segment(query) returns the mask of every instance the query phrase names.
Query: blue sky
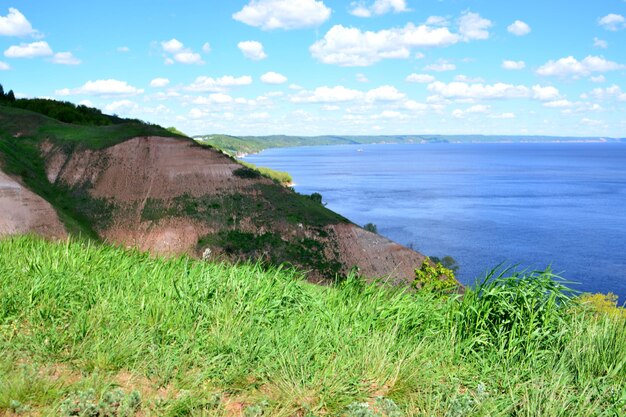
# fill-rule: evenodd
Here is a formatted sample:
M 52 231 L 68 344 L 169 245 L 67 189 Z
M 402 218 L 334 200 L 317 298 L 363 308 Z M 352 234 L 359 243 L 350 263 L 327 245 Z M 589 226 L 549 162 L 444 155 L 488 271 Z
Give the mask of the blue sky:
M 189 134 L 224 133 L 241 135 L 288 134 L 510 134 L 626 137 L 626 0 L 599 0 L 595 1 L 545 0 L 474 1 L 456 0 L 375 0 L 353 1 L 311 0 L 259 0 L 199 1 L 173 0 L 43 1 L 2 1 L 0 12 L 0 83 L 22 97 L 48 97 L 91 105 L 122 116 L 135 117 L 166 126 L 175 126 Z

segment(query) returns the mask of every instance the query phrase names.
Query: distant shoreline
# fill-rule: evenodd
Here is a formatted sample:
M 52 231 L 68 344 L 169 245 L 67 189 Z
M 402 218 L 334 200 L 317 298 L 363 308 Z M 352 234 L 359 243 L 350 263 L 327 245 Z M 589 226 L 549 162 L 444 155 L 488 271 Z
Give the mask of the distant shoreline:
M 477 135 L 413 135 L 349 136 L 330 135 L 324 136 L 288 136 L 284 135 L 264 136 L 244 136 L 240 137 L 227 135 L 217 135 L 210 135 L 194 136 L 193 138 L 202 143 L 210 145 L 238 158 L 244 158 L 250 155 L 258 153 L 268 149 L 310 146 L 357 145 L 392 144 L 431 144 L 435 143 L 458 144 L 486 144 L 507 143 L 511 144 L 520 143 L 534 144 L 541 143 L 626 143 L 626 138 L 592 137 L 529 136 Z

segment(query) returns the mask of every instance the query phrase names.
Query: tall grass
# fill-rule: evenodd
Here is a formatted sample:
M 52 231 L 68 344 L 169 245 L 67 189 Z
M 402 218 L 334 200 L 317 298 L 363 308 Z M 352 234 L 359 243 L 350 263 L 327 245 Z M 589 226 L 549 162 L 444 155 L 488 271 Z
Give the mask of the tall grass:
M 195 261 L 185 258 L 162 260 L 138 252 L 80 242 L 50 243 L 30 237 L 15 237 L 0 242 L 0 413 L 18 402 L 43 415 L 62 415 L 62 402 L 93 389 L 97 398 L 109 398 L 112 387 L 140 391 L 142 415 L 239 415 L 310 416 L 403 415 L 407 416 L 540 415 L 623 415 L 626 410 L 626 330 L 623 318 L 590 314 L 548 271 L 524 275 L 494 274 L 460 299 L 366 284 L 353 277 L 332 288 L 305 283 L 297 272 L 278 269 L 268 271 L 250 263 L 236 266 Z

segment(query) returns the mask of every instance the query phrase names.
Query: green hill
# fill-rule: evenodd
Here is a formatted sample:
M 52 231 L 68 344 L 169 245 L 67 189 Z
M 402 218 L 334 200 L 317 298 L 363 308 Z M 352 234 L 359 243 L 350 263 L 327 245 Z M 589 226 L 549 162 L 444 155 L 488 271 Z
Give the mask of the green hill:
M 495 276 L 463 298 L 412 292 L 364 283 L 352 278 L 337 286 L 323 287 L 305 283 L 297 274 L 279 269 L 265 270 L 254 264 L 231 265 L 195 261 L 185 257 L 164 261 L 138 252 L 74 241 L 51 243 L 30 237 L 13 237 L 0 242 L 0 414 L 67 416 L 371 416 L 622 416 L 626 410 L 626 319 L 601 313 L 580 305 L 548 271 L 519 277 Z

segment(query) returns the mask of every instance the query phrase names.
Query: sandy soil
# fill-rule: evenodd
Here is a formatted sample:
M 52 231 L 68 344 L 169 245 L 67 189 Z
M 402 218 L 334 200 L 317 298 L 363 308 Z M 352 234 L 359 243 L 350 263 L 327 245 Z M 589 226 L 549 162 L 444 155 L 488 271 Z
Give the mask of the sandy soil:
M 17 181 L 0 170 L 0 237 L 6 235 L 33 232 L 51 238 L 63 238 L 67 235 L 65 229 L 52 206 L 45 200 L 29 190 Z

